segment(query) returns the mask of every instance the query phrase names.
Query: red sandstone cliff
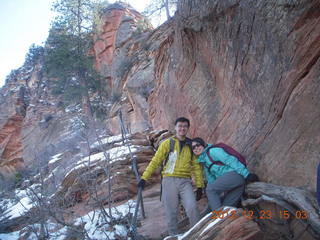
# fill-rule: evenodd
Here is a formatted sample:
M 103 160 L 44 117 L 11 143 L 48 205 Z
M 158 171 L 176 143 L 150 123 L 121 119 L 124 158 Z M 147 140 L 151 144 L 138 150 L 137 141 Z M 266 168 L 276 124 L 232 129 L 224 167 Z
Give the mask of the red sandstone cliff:
M 301 1 L 297 4 L 289 2 L 284 3 L 261 1 L 213 1 L 207 2 L 187 0 L 179 2 L 178 11 L 174 18 L 153 31 L 132 39 L 116 50 L 112 61 L 98 59 L 98 65 L 107 64 L 108 69 L 119 68 L 119 58 L 123 65 L 129 65 L 122 75 L 112 74 L 107 78 L 112 80 L 112 86 L 121 86 L 124 99 L 114 105 L 114 112 L 122 106 L 126 114 L 126 118 L 133 132 L 147 128 L 160 129 L 171 128 L 175 117 L 185 116 L 191 119 L 192 123 L 190 137 L 199 136 L 210 142 L 223 141 L 233 146 L 247 157 L 250 169 L 258 173 L 264 181 L 294 186 L 306 186 L 311 190 L 315 190 L 316 168 L 318 161 L 320 139 L 318 135 L 320 128 L 319 96 L 320 78 L 319 66 L 320 46 L 320 7 L 318 1 Z M 111 130 L 117 128 L 110 119 Z

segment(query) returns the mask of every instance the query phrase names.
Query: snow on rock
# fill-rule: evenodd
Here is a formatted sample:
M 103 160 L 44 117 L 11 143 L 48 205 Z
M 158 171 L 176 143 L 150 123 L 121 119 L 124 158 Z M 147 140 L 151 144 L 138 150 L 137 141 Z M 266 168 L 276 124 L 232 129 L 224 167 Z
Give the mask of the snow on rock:
M 121 146 L 119 147 L 113 148 L 108 151 L 107 151 L 110 155 L 110 159 L 114 160 L 115 159 L 120 158 L 122 156 L 126 155 L 130 153 L 129 150 L 129 148 L 126 146 Z M 131 146 L 130 148 L 131 152 L 133 153 L 137 151 L 137 148 Z
M 104 160 L 105 158 L 105 153 L 103 152 L 99 152 L 101 153 L 94 154 L 86 157 L 80 160 L 76 163 L 76 165 L 86 163 L 93 163 L 100 160 Z
M 10 240 L 19 239 L 20 232 L 18 231 L 16 231 L 14 232 L 2 234 L 0 234 L 0 239 L 3 240 Z
M 121 141 L 122 139 L 122 135 L 116 135 L 114 136 L 109 136 L 93 143 L 90 147 L 93 148 L 99 147 L 101 142 L 102 145 L 108 144 L 111 144 L 115 142 Z
M 176 240 L 199 239 L 197 240 L 208 239 L 216 240 L 221 239 L 241 239 L 245 240 L 254 239 L 261 239 L 261 231 L 257 223 L 243 214 L 243 209 L 239 208 L 228 207 L 224 207 L 217 210 L 218 214 L 210 213 L 205 216 L 194 226 L 188 231 L 183 234 L 178 235 L 174 236 L 169 236 L 164 239 L 167 240 Z
M 128 234 L 128 229 L 126 226 L 118 224 L 111 226 L 104 221 L 107 220 L 107 222 L 111 221 L 109 218 L 105 219 L 102 215 L 101 210 L 92 211 L 85 215 L 76 219 L 75 220 L 75 225 L 83 225 L 84 223 L 84 228 L 91 239 L 95 239 L 99 240 L 106 239 L 116 239 L 115 235 L 125 238 Z M 117 220 L 122 219 L 129 213 L 133 214 L 134 210 L 134 205 L 135 205 L 134 201 L 130 200 L 128 202 L 122 205 L 115 207 L 111 209 L 112 217 Z M 61 228 L 57 234 L 62 235 L 61 233 L 66 232 L 66 228 Z
M 34 206 L 33 202 L 35 202 L 29 197 L 33 195 L 30 191 L 32 188 L 32 192 L 36 192 L 38 187 L 41 185 L 39 184 L 34 184 L 29 187 L 29 188 L 24 190 L 18 189 L 15 190 L 15 199 L 2 199 L 0 202 L 1 207 L 5 210 L 1 215 L 0 217 L 0 221 L 4 219 L 11 219 L 19 217 L 23 215 L 27 212 Z
M 186 232 L 182 234 L 179 234 L 175 236 L 178 240 L 182 240 L 188 237 L 192 231 L 193 232 L 196 229 L 200 228 L 203 225 L 211 218 L 212 214 L 211 212 L 205 216 L 196 224 Z M 222 215 L 221 218 L 218 218 L 213 221 L 206 226 L 199 234 L 200 237 L 204 232 L 210 228 L 211 228 L 223 219 Z M 224 206 L 223 211 L 227 210 L 228 213 L 232 211 L 232 210 L 236 210 L 236 208 L 229 207 L 225 207 Z M 173 236 L 169 236 L 165 238 L 163 239 L 165 240 L 171 240 Z
M 58 171 L 59 167 L 57 167 L 55 168 L 51 171 L 51 173 L 42 181 L 46 182 L 50 179 L 55 176 Z
M 207 225 L 207 227 L 203 229 L 203 230 L 200 234 L 200 236 L 209 229 L 211 228 L 219 222 L 221 221 L 228 216 L 231 212 L 231 211 L 235 211 L 237 209 L 233 207 L 224 207 L 223 210 L 223 214 L 216 219 L 214 221 Z M 207 218 L 212 216 L 212 213 L 210 213 L 205 217 Z
M 61 157 L 62 153 L 58 153 L 60 154 L 57 154 L 51 157 L 51 158 L 48 163 L 49 164 L 53 164 L 61 159 Z
M 67 113 L 72 112 L 79 112 L 79 108 L 80 110 L 81 108 L 79 104 L 75 105 L 70 105 L 65 108 L 65 112 Z
M 100 240 L 109 239 L 117 239 L 117 237 L 121 237 L 121 239 L 131 239 L 127 237 L 129 229 L 128 230 L 129 223 L 122 225 L 118 223 L 122 219 L 124 223 L 126 222 L 128 213 L 133 214 L 135 205 L 135 201 L 130 200 L 122 205 L 112 208 L 111 211 L 113 220 L 112 220 L 106 216 L 103 216 L 101 210 L 95 210 L 90 212 L 83 216 L 74 219 L 74 226 L 83 226 L 88 235 L 90 239 Z M 34 240 L 38 239 L 35 234 L 30 232 L 30 228 L 31 230 L 39 232 L 41 227 L 40 224 L 31 224 L 18 231 L 7 233 L 0 234 L 0 240 L 7 240 L 23 238 L 23 235 L 27 233 L 31 233 L 26 239 L 30 240 Z M 56 240 L 64 240 L 68 233 L 68 227 L 59 224 L 48 219 L 45 225 L 48 230 L 49 234 L 49 239 Z M 110 210 L 104 209 L 108 212 Z
M 112 148 L 104 152 L 100 152 L 93 155 L 88 156 L 78 161 L 75 165 L 65 176 L 67 176 L 72 172 L 75 170 L 86 167 L 93 166 L 98 162 L 107 160 L 105 156 L 108 156 L 109 164 L 118 161 L 125 160 L 127 155 L 130 153 L 128 147 L 126 146 L 120 146 L 118 147 Z M 130 147 L 131 152 L 134 153 L 138 150 L 134 147 Z
M 82 121 L 80 117 L 76 116 L 72 118 L 71 118 L 68 120 L 71 125 L 71 129 L 74 130 L 85 127 L 85 123 Z
M 14 205 L 7 209 L 4 213 L 4 217 L 7 218 L 14 218 L 18 217 L 22 215 L 32 208 L 33 204 L 32 205 L 32 200 L 28 197 L 23 197 L 25 198 L 20 199 L 18 203 Z

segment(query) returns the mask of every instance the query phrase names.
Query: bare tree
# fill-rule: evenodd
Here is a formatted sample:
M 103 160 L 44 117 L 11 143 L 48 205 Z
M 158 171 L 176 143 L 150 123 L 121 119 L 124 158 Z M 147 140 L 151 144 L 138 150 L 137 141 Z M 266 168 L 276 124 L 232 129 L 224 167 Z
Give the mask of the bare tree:
M 176 9 L 176 7 L 178 0 L 151 0 L 150 2 L 145 9 L 144 14 L 149 17 L 155 16 L 160 17 L 163 11 L 164 10 L 166 14 L 167 20 L 169 20 Z

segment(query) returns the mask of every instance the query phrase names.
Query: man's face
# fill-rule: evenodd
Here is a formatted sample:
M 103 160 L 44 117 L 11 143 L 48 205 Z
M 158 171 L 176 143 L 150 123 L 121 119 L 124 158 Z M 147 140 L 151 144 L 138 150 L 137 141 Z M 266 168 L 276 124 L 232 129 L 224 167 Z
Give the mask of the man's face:
M 189 127 L 188 122 L 177 122 L 177 124 L 175 126 L 176 135 L 185 137 L 187 134 Z

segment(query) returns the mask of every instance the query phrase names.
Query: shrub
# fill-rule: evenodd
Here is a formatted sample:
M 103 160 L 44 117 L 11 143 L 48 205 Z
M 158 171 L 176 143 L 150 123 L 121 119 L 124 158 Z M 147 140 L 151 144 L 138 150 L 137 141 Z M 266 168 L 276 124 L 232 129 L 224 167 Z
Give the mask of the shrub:
M 112 91 L 111 98 L 112 99 L 110 99 L 112 103 L 120 102 L 122 94 L 120 92 L 116 91 L 114 91 L 113 93 Z
M 149 21 L 147 20 L 149 19 L 144 18 L 143 19 L 139 19 L 137 23 L 137 25 L 135 31 L 133 32 L 133 36 L 139 35 L 151 29 L 152 27 Z
M 23 178 L 21 173 L 19 172 L 18 171 L 15 175 L 15 187 L 19 187 L 21 185 Z
M 32 44 L 29 49 L 28 54 L 27 52 L 25 59 L 25 63 L 23 63 L 27 66 L 32 66 L 36 64 L 38 60 L 40 60 L 44 55 L 44 48 L 42 46 L 38 46 L 34 44 Z

